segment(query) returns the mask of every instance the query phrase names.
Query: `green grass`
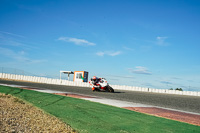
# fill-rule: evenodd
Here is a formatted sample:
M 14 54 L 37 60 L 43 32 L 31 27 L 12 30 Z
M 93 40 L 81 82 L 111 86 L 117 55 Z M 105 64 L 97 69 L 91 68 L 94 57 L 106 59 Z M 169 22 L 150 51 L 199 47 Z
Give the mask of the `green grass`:
M 38 92 L 29 90 L 25 90 L 17 88 L 8 87 L 0 86 L 0 93 L 10 94 L 20 98 L 49 113 L 59 118 L 69 125 L 74 129 L 80 132 L 99 133 L 125 133 L 129 132 L 144 133 L 148 132 L 149 133 L 188 133 L 193 132 L 200 133 L 200 127 L 180 122 L 148 115 L 124 109 L 106 105 L 98 103 L 91 102 L 84 100 L 51 94 Z

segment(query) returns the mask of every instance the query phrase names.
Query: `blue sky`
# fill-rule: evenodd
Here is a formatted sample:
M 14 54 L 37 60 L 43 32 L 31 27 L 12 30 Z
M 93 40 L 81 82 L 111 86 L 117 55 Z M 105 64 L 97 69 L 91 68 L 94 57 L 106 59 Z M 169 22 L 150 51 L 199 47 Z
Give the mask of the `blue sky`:
M 94 75 L 107 78 L 110 84 L 128 85 L 161 89 L 178 88 L 182 88 L 185 90 L 193 90 L 200 91 L 200 0 L 194 0 L 121 0 L 33 0 L 0 0 L 0 67 L 6 67 L 19 69 L 43 76 L 48 75 L 59 77 L 59 70 L 80 71 L 84 70 L 89 72 L 89 78 Z

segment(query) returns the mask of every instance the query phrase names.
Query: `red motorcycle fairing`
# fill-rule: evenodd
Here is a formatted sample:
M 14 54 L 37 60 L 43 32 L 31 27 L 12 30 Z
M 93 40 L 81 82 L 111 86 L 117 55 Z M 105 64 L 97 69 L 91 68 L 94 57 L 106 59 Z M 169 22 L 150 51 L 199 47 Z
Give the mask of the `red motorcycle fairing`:
M 100 88 L 105 90 L 106 88 L 107 87 L 102 87 Z

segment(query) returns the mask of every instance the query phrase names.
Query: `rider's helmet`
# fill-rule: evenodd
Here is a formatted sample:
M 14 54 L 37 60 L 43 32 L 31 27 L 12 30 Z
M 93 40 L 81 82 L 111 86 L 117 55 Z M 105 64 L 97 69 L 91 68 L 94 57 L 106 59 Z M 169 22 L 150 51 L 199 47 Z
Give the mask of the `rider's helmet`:
M 98 77 L 94 76 L 92 78 L 93 81 L 97 80 L 97 78 Z

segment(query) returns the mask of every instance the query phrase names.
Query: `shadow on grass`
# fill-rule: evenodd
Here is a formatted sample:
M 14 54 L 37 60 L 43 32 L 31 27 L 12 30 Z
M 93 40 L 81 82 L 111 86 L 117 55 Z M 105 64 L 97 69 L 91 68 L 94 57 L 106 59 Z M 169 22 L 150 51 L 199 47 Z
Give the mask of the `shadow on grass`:
M 15 93 L 12 94 L 18 94 L 22 93 L 24 89 L 20 89 L 20 91 Z
M 64 99 L 66 98 L 64 96 L 60 98 L 59 99 L 47 104 L 41 107 L 44 107 L 52 105 L 57 103 L 58 102 L 63 100 Z
M 23 89 L 20 89 L 19 91 L 14 88 L 8 88 L 11 90 L 5 93 L 6 95 L 11 94 L 15 94 L 13 95 L 18 94 L 19 94 L 23 92 Z M 18 91 L 19 92 L 14 92 L 14 91 Z

